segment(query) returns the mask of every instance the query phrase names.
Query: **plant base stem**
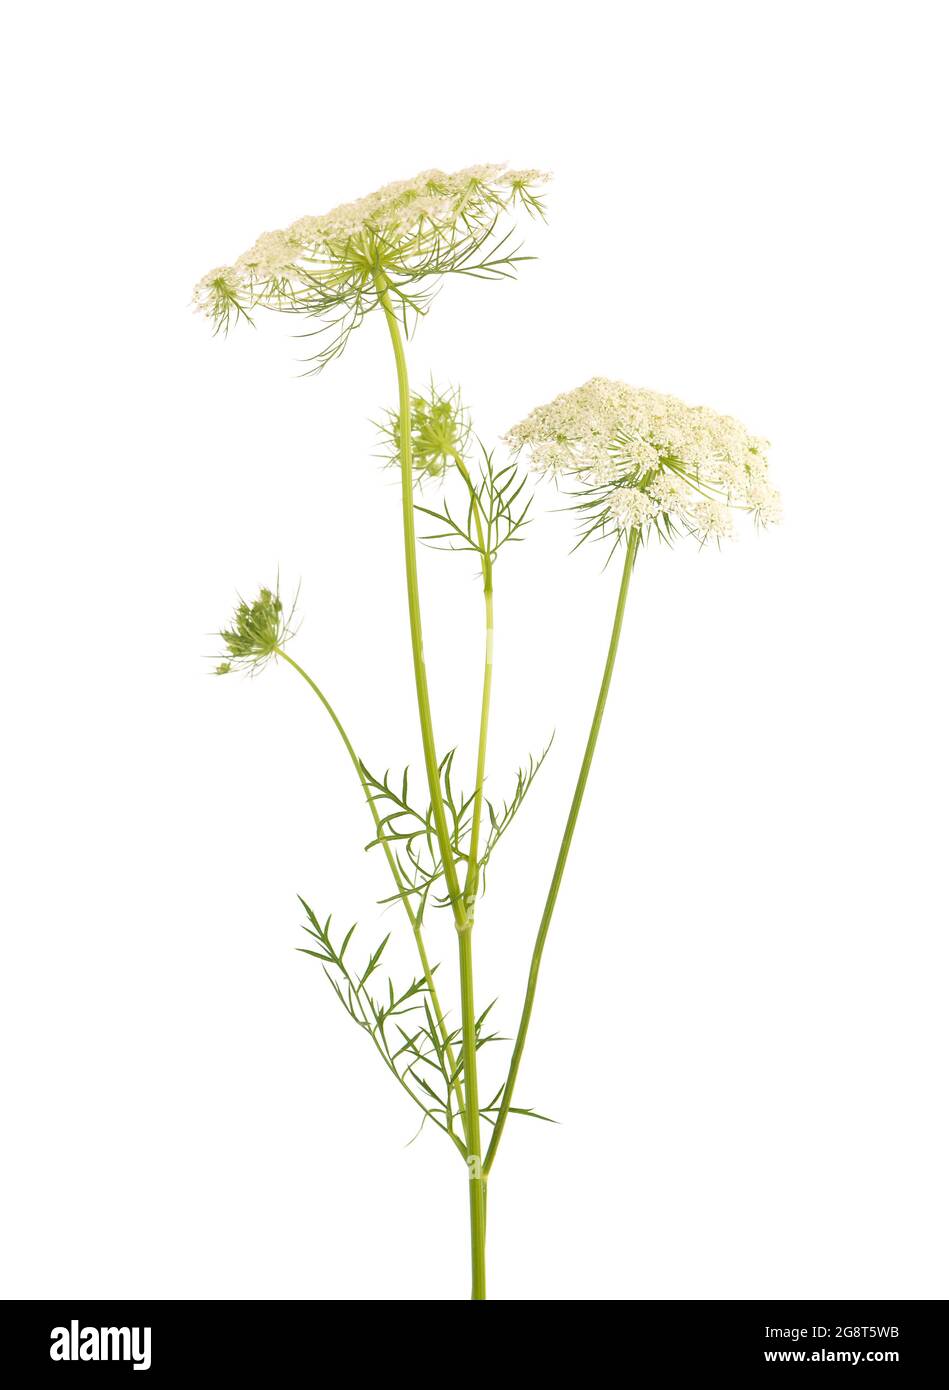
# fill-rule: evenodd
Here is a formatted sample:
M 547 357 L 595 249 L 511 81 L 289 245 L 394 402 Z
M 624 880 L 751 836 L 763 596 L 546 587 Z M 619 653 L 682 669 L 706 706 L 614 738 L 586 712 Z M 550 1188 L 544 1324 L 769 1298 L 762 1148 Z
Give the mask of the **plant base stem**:
M 466 1114 L 467 1161 L 469 1169 L 469 1197 L 471 1241 L 472 1299 L 482 1300 L 486 1298 L 485 1255 L 485 1216 L 486 1202 L 481 1160 L 480 1131 L 480 1116 L 477 1077 L 477 1040 L 474 995 L 472 949 L 472 932 L 471 928 L 458 934 L 462 1019 L 462 1044 Z
M 471 1299 L 481 1301 L 486 1300 L 485 1219 L 486 1211 L 486 1179 L 471 1177 L 469 1181 L 469 1198 L 471 1241 L 472 1287 Z

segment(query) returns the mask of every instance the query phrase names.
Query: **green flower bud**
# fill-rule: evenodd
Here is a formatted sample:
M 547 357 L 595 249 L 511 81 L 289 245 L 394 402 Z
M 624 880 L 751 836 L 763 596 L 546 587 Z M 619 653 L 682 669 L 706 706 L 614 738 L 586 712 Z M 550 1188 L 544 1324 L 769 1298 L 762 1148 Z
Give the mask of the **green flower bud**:
M 413 394 L 411 398 L 410 429 L 413 463 L 420 473 L 430 477 L 438 477 L 464 454 L 470 437 L 471 427 L 458 390 L 441 393 L 431 384 L 427 395 Z M 386 458 L 392 465 L 398 465 L 400 454 L 400 418 L 397 411 L 389 411 L 382 427 L 387 447 Z
M 279 591 L 261 588 L 258 596 L 250 605 L 241 599 L 235 611 L 232 627 L 218 632 L 227 650 L 227 658 L 216 667 L 216 674 L 227 674 L 236 668 L 257 669 L 268 662 L 291 636 Z

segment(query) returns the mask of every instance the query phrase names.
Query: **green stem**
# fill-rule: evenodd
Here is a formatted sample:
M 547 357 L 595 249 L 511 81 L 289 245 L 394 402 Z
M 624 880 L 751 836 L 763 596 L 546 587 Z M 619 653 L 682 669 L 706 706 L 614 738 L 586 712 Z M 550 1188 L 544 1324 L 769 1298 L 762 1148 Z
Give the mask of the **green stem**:
M 300 675 L 319 699 L 336 729 L 353 764 L 371 812 L 376 829 L 402 902 L 412 928 L 424 976 L 442 1041 L 449 1076 L 454 1076 L 454 1089 L 463 1124 L 466 1125 L 464 1099 L 458 1077 L 453 1049 L 451 1045 L 422 934 L 421 924 L 412 907 L 390 845 L 384 836 L 380 817 L 355 749 L 334 709 L 323 692 L 301 666 L 281 648 L 276 648 L 276 654 Z
M 493 666 L 493 589 L 485 587 L 485 651 L 481 713 L 474 802 L 473 807 L 468 870 L 465 887 L 465 900 L 469 914 L 473 915 L 478 890 L 479 870 L 479 843 L 484 795 L 484 784 Z
M 484 784 L 493 670 L 494 612 L 492 559 L 487 544 L 480 513 L 480 505 L 464 460 L 457 452 L 454 456 L 459 470 L 469 490 L 480 548 L 485 606 L 485 651 L 476 777 L 467 872 L 464 893 L 465 903 L 469 916 L 473 918 L 478 891 L 480 834 L 484 795 Z
M 548 894 L 536 939 L 529 972 L 527 988 L 507 1079 L 496 1122 L 483 1167 L 485 1177 L 490 1172 L 510 1108 L 519 1067 L 525 1044 L 532 1011 L 543 950 L 553 914 L 594 754 L 608 695 L 623 622 L 630 580 L 639 544 L 639 532 L 634 532 L 628 543 L 608 651 L 593 719 Z
M 471 929 L 459 937 L 462 990 L 463 1053 L 466 1082 L 466 1133 L 468 1137 L 469 1197 L 472 1273 L 472 1300 L 486 1300 L 486 1277 L 485 1260 L 487 1188 L 486 1179 L 481 1170 L 480 1111 L 477 1090 L 477 1044 L 475 1020 L 471 934 Z M 471 496 L 481 555 L 485 612 L 485 650 L 475 789 L 464 899 L 469 921 L 473 928 L 479 883 L 479 853 L 493 669 L 494 614 L 492 561 L 481 520 L 479 503 L 463 459 L 456 453 L 456 462 Z
M 379 271 L 374 278 L 379 301 L 385 314 L 396 363 L 399 395 L 399 448 L 401 471 L 404 548 L 409 619 L 414 672 L 422 743 L 436 832 L 448 891 L 459 937 L 459 959 L 462 1001 L 462 1044 L 465 1105 L 465 1130 L 468 1149 L 472 1266 L 472 1299 L 485 1299 L 484 1227 L 485 1205 L 481 1158 L 471 933 L 472 921 L 460 887 L 443 803 L 423 648 L 415 537 L 409 379 L 400 325 L 391 302 L 385 276 Z M 486 739 L 486 721 L 482 718 L 483 743 Z
M 461 985 L 463 1036 L 463 1057 L 465 1086 L 469 1177 L 469 1195 L 472 1285 L 472 1300 L 486 1300 L 485 1245 L 486 1185 L 481 1163 L 480 1120 L 477 1080 L 476 1045 L 472 950 L 472 934 L 469 930 L 459 933 L 459 961 Z
M 395 357 L 399 392 L 399 448 L 401 469 L 403 529 L 408 607 L 413 663 L 423 751 L 437 839 L 456 925 L 460 932 L 467 930 L 469 925 L 456 870 L 454 853 L 450 839 L 441 788 L 439 764 L 435 744 L 422 635 L 415 534 L 409 379 L 400 325 L 389 295 L 384 274 L 377 272 L 375 282 L 379 301 L 384 311 Z

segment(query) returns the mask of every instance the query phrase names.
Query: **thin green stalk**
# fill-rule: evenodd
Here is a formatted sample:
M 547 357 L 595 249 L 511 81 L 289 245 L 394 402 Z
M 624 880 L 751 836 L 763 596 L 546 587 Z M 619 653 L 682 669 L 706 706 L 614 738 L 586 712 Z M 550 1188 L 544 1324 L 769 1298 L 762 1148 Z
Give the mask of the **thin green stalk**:
M 462 992 L 463 1051 L 466 1077 L 471 1075 L 472 1083 L 466 1086 L 466 1129 L 469 1147 L 469 1196 L 472 1267 L 472 1300 L 486 1300 L 486 1220 L 487 1192 L 486 1179 L 481 1170 L 480 1111 L 477 1089 L 477 1043 L 475 1025 L 471 931 L 459 939 Z M 485 612 L 485 650 L 475 789 L 465 890 L 465 905 L 472 927 L 478 894 L 480 831 L 482 815 L 493 667 L 494 611 L 492 561 L 482 523 L 478 501 L 466 465 L 457 452 L 454 458 L 471 495 L 481 557 Z
M 484 796 L 484 785 L 493 667 L 494 618 L 493 567 L 483 528 L 478 501 L 466 466 L 461 456 L 455 453 L 455 461 L 471 495 L 480 549 L 483 580 L 485 613 L 485 650 L 480 724 L 475 787 L 467 873 L 464 894 L 468 916 L 473 917 L 478 890 L 480 833 Z
M 466 1128 L 464 1099 L 457 1073 L 456 1064 L 422 934 L 421 924 L 411 905 L 403 883 L 402 877 L 388 841 L 384 836 L 380 818 L 355 749 L 334 709 L 323 692 L 301 666 L 281 648 L 276 648 L 276 654 L 298 673 L 317 696 L 338 732 L 355 769 L 372 815 L 375 826 L 402 902 L 412 928 L 423 972 L 442 1042 L 449 1076 L 455 1077 L 453 1084 L 463 1124 Z
M 472 934 L 470 930 L 459 933 L 459 963 L 460 971 L 463 1033 L 463 1052 L 467 1117 L 472 1286 L 471 1300 L 486 1300 L 485 1237 L 486 1185 L 481 1163 L 479 1102 L 478 1098 L 472 948 Z
M 541 961 L 547 934 L 553 914 L 596 746 L 608 695 L 623 622 L 630 580 L 639 544 L 639 532 L 634 532 L 628 543 L 609 645 L 598 697 L 578 778 L 532 955 L 525 998 L 508 1074 L 494 1129 L 483 1166 L 485 1177 L 490 1172 L 512 1102 L 514 1089 L 530 1021 Z
M 480 834 L 484 795 L 484 785 L 493 667 L 493 639 L 494 633 L 493 612 L 493 589 L 485 587 L 485 651 L 480 728 L 472 819 L 468 869 L 465 887 L 465 900 L 469 915 L 473 915 L 478 890 Z M 490 583 L 490 569 L 485 583 Z
M 409 620 L 414 671 L 422 744 L 437 839 L 442 859 L 448 892 L 457 928 L 461 931 L 469 930 L 469 924 L 455 865 L 444 806 L 433 728 L 423 644 L 417 565 L 415 529 L 409 381 L 401 328 L 389 295 L 384 274 L 377 272 L 375 282 L 379 301 L 384 310 L 395 357 L 399 392 L 399 447 L 401 471 L 404 545 Z
M 465 1106 L 465 1129 L 468 1151 L 472 1265 L 472 1299 L 485 1299 L 484 1232 L 485 1205 L 481 1161 L 473 974 L 471 942 L 472 921 L 461 891 L 450 840 L 441 789 L 423 647 L 416 550 L 409 379 L 400 325 L 390 299 L 385 278 L 380 271 L 375 277 L 377 293 L 386 317 L 396 363 L 399 394 L 399 447 L 401 471 L 404 546 L 410 632 L 421 735 L 434 821 L 448 892 L 459 937 L 459 957 L 462 1003 L 462 1042 Z

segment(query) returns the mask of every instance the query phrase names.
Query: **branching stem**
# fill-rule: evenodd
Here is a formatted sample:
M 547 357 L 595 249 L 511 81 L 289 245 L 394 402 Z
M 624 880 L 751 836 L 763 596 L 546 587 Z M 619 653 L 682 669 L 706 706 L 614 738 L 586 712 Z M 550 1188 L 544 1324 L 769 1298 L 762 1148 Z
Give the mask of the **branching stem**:
M 464 931 L 470 928 L 456 869 L 454 852 L 450 840 L 440 780 L 439 763 L 436 750 L 424 653 L 419 594 L 414 516 L 413 462 L 411 440 L 411 405 L 407 366 L 399 318 L 392 304 L 386 279 L 381 271 L 376 273 L 375 280 L 379 301 L 384 310 L 395 357 L 399 392 L 399 448 L 401 472 L 404 547 L 411 645 L 423 751 L 437 840 L 442 859 L 447 888 L 458 930 Z
M 411 437 L 411 401 L 407 366 L 399 319 L 392 305 L 385 276 L 379 270 L 374 278 L 378 296 L 385 315 L 395 357 L 399 395 L 399 438 L 405 563 L 410 632 L 421 736 L 437 839 L 458 935 L 462 1006 L 462 1043 L 465 1107 L 465 1132 L 468 1151 L 473 1299 L 485 1299 L 484 1190 L 481 1168 L 480 1122 L 477 1080 L 477 1045 L 471 941 L 472 920 L 459 883 L 442 795 L 423 648 L 416 549 L 413 461 Z M 486 740 L 486 721 L 482 720 Z

